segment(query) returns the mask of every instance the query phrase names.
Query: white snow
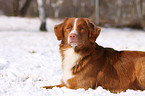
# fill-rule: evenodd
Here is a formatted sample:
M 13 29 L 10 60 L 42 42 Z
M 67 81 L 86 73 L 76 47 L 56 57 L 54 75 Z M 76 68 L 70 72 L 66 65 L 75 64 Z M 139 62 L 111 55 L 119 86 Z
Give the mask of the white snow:
M 125 92 L 123 92 L 116 94 L 111 93 L 99 86 L 96 90 L 90 89 L 85 91 L 84 89 L 73 90 L 65 87 L 61 88 L 54 88 L 50 90 L 43 89 L 42 86 L 60 84 L 62 75 L 61 64 L 61 57 L 59 53 L 59 45 L 60 41 L 57 40 L 54 34 L 53 29 L 54 25 L 60 23 L 60 20 L 47 19 L 47 27 L 50 32 L 40 32 L 39 29 L 40 22 L 38 18 L 30 18 L 10 17 L 0 16 L 0 96 L 145 96 L 145 91 L 138 91 L 140 90 L 135 91 L 130 89 Z M 96 42 L 100 45 L 107 47 L 111 47 L 118 50 L 134 50 L 145 51 L 145 32 L 138 30 L 128 29 L 102 28 L 102 31 Z

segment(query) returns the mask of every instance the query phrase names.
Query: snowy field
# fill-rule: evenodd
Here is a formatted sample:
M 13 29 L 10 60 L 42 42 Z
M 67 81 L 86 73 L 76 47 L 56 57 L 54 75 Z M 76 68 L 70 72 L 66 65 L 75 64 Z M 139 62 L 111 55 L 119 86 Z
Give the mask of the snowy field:
M 47 19 L 47 27 L 50 32 L 40 32 L 39 29 L 40 22 L 38 18 L 33 19 L 31 18 L 20 18 L 0 16 L 0 96 L 145 96 L 145 91 L 139 91 L 129 90 L 116 94 L 111 93 L 99 86 L 96 90 L 91 89 L 87 90 L 82 89 L 74 90 L 65 88 L 67 87 L 59 88 L 55 88 L 48 90 L 41 88 L 42 86 L 60 84 L 61 79 L 62 75 L 61 64 L 61 58 L 59 52 L 59 41 L 57 41 L 53 31 L 53 26 L 61 22 L 58 20 Z M 101 45 L 105 47 L 111 47 L 117 50 L 134 50 L 145 51 L 145 32 L 138 30 L 134 30 L 126 28 L 124 29 L 102 28 L 102 32 L 96 42 Z

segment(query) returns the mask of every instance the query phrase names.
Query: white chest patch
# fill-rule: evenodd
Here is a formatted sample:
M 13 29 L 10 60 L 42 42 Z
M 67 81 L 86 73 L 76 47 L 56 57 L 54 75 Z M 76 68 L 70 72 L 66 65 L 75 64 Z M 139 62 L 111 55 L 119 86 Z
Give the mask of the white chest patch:
M 68 48 L 68 49 L 64 51 L 64 55 L 63 66 L 63 78 L 62 79 L 64 83 L 68 86 L 67 81 L 69 79 L 73 78 L 74 76 L 72 73 L 72 69 L 76 64 L 78 60 L 80 57 L 80 55 L 76 53 L 75 53 L 73 48 Z

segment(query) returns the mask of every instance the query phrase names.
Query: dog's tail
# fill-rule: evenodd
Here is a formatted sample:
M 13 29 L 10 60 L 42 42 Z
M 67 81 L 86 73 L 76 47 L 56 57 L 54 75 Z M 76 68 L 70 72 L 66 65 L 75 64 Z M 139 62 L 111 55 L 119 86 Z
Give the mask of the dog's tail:
M 41 88 L 52 89 L 54 87 L 60 87 L 58 88 L 64 87 L 64 84 L 59 84 L 61 85 L 49 86 L 44 86 Z

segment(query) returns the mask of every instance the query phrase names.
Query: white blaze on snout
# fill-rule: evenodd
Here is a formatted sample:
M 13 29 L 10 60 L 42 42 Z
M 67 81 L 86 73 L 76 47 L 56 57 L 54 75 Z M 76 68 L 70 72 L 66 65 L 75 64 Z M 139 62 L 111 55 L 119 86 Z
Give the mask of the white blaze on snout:
M 77 30 L 77 17 L 74 21 L 74 23 L 73 30 L 69 33 L 74 33 L 78 34 L 76 30 Z
M 69 33 L 68 38 L 68 43 L 70 43 L 70 38 L 69 38 L 71 33 L 74 33 L 78 35 L 77 28 L 77 19 L 78 21 L 77 17 L 74 21 L 73 30 Z M 72 43 L 71 46 L 76 46 L 77 44 L 76 43 Z

